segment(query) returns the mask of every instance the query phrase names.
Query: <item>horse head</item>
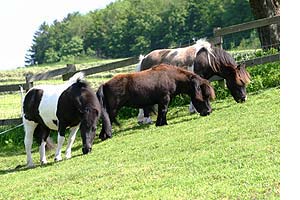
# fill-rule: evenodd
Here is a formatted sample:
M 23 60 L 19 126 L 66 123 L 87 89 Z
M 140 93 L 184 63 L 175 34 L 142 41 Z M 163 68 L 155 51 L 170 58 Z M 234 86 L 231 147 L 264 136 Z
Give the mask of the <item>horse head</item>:
M 213 88 L 207 80 L 199 77 L 198 75 L 192 77 L 192 82 L 191 80 L 192 86 L 192 92 L 191 99 L 192 103 L 197 111 L 198 112 L 199 112 L 201 116 L 205 116 L 209 115 L 212 111 L 210 103 L 210 100 L 215 98 L 215 93 Z
M 96 133 L 97 124 L 99 117 L 99 109 L 94 108 L 90 107 L 86 107 L 83 112 L 83 117 L 81 121 L 80 128 L 81 135 L 82 141 L 83 146 L 82 149 L 83 154 L 86 154 L 92 151 L 92 146 Z
M 231 93 L 234 98 L 236 102 L 241 103 L 241 102 L 245 102 L 247 98 L 246 89 L 246 85 L 250 83 L 250 76 L 248 72 L 247 73 L 245 65 L 244 63 L 239 65 L 234 68 L 230 67 L 229 70 L 230 75 L 226 78 L 226 84 Z

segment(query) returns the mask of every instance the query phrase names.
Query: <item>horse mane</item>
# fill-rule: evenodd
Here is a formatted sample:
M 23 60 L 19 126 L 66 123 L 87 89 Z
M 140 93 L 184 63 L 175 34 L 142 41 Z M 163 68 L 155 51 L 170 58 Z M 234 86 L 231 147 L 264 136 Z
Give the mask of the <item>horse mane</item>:
M 249 74 L 246 70 L 245 63 L 244 63 L 239 66 L 239 70 L 238 77 L 242 83 L 242 85 L 246 85 L 250 83 L 251 79 L 251 78 Z
M 139 62 L 137 66 L 135 71 L 137 72 L 141 71 L 141 66 L 142 62 L 145 57 L 145 56 L 141 54 L 139 57 Z
M 76 82 L 84 80 L 85 74 L 83 72 L 79 72 L 75 74 L 68 80 L 68 83 L 72 83 L 71 84 Z
M 221 48 L 213 47 L 215 55 L 215 57 L 212 62 L 213 62 L 214 65 L 218 66 L 219 70 L 220 68 L 220 66 L 225 66 L 223 67 L 231 68 L 236 71 L 237 77 L 237 83 L 239 83 L 239 85 L 245 85 L 250 83 L 250 76 L 248 72 L 246 70 L 245 64 L 238 65 L 234 59 L 229 53 L 222 49 Z
M 212 47 L 211 48 L 211 43 L 210 43 L 205 39 L 207 38 L 202 38 L 198 40 L 197 40 L 195 45 L 194 43 L 193 47 L 196 49 L 195 54 L 195 58 L 197 55 L 199 51 L 200 53 L 200 50 L 205 49 L 208 53 L 207 58 L 208 56 L 208 62 L 214 72 L 217 72 L 219 70 L 217 66 L 211 61 L 211 55 L 214 58 L 216 58 L 214 54 L 214 51 Z

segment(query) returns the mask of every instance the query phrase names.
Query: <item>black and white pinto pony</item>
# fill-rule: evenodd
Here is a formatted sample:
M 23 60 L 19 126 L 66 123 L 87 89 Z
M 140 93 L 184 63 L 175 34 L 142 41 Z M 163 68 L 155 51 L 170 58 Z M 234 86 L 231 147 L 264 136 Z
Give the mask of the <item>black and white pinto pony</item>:
M 236 102 L 244 102 L 247 98 L 246 90 L 246 86 L 250 81 L 250 76 L 246 69 L 245 64 L 238 65 L 230 54 L 222 49 L 215 47 L 211 47 L 211 44 L 204 39 L 200 39 L 194 45 L 182 48 L 170 49 L 161 49 L 155 50 L 151 52 L 145 56 L 140 56 L 140 61 L 137 67 L 136 71 L 142 71 L 150 68 L 158 64 L 163 63 L 169 64 L 184 68 L 190 71 L 194 72 L 203 78 L 208 79 L 215 75 L 222 77 L 226 80 L 226 84 Z M 152 122 L 150 118 L 144 118 L 142 109 L 141 108 L 138 117 L 138 121 L 146 123 Z M 194 109 L 191 103 L 190 107 L 190 111 L 194 113 Z
M 115 119 L 120 108 L 126 106 L 137 108 L 145 108 L 145 114 L 148 118 L 150 109 L 154 104 L 158 104 L 158 114 L 156 122 L 156 126 L 160 126 L 167 125 L 166 115 L 168 110 L 168 105 L 172 98 L 178 94 L 185 94 L 189 95 L 194 106 L 201 116 L 209 115 L 212 111 L 209 100 L 215 97 L 214 89 L 207 80 L 202 78 L 194 73 L 175 66 L 161 64 L 149 69 L 139 72 L 118 75 L 100 86 L 97 92 L 97 96 L 101 105 L 103 105 L 109 119 L 104 121 L 116 122 Z M 111 124 L 103 124 L 99 137 L 103 140 L 111 137 Z
M 39 145 L 40 160 L 41 164 L 46 164 L 47 162 L 45 151 L 46 140 L 51 130 L 58 130 L 58 134 L 57 147 L 55 155 L 55 161 L 59 161 L 62 160 L 61 151 L 65 138 L 65 132 L 67 128 L 70 128 L 70 133 L 66 150 L 66 157 L 67 159 L 71 158 L 71 148 L 74 142 L 76 136 L 76 132 L 80 129 L 82 141 L 82 151 L 84 155 L 91 151 L 92 145 L 94 138 L 97 124 L 101 111 L 100 105 L 95 93 L 83 79 L 85 74 L 79 72 L 69 79 L 66 83 L 59 85 L 42 85 L 31 88 L 26 94 L 23 100 L 23 122 L 25 133 L 25 137 L 24 141 L 27 158 L 27 167 L 33 167 L 34 165 L 31 153 L 33 138 L 36 138 L 40 146 Z

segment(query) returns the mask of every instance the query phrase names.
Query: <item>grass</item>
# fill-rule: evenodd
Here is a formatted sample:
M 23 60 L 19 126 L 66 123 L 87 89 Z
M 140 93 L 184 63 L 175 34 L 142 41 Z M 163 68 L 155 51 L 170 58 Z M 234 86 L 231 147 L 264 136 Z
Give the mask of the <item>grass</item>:
M 25 156 L 23 146 L 10 151 L 1 150 L 0 163 L 0 199 L 280 199 L 280 180 L 279 176 L 280 168 L 279 116 L 280 88 L 273 88 L 259 92 L 250 94 L 246 103 L 242 104 L 235 103 L 231 97 L 224 100 L 220 100 L 212 103 L 214 110 L 210 116 L 204 117 L 188 114 L 187 106 L 171 108 L 167 116 L 169 126 L 157 127 L 153 124 L 148 126 L 137 126 L 135 117 L 121 121 L 122 127 L 114 126 L 113 138 L 105 142 L 95 141 L 93 147 L 93 152 L 85 156 L 81 156 L 81 144 L 79 136 L 74 146 L 73 158 L 57 163 L 53 163 L 54 151 L 49 151 L 47 157 L 50 164 L 32 169 L 20 168 L 15 170 L 15 166 L 25 164 Z M 39 155 L 35 146 L 34 161 L 38 165 Z
M 64 67 L 66 65 L 59 64 L 55 64 L 55 66 L 49 65 L 38 66 L 40 67 L 35 66 L 8 71 L 0 71 L 0 85 L 6 85 L 24 83 L 25 81 L 24 74 L 29 73 L 38 74 L 36 73 L 41 73 L 60 68 Z M 21 113 L 21 96 L 19 91 L 15 92 L 5 93 L 0 94 L 0 119 L 5 119 L 16 118 L 20 117 Z M 93 75 L 87 76 L 86 79 L 90 84 L 92 88 L 96 91 L 101 83 L 105 82 L 115 75 L 121 73 L 126 73 L 134 71 L 136 65 L 126 67 L 117 69 L 106 72 L 100 73 Z M 91 62 L 82 64 L 76 64 L 76 70 L 88 68 L 102 64 L 113 62 L 120 60 L 121 59 L 115 59 L 113 60 L 105 60 L 95 61 L 91 60 Z M 34 82 L 34 85 L 49 84 L 62 84 L 63 82 L 61 76 L 57 76 L 57 77 L 46 80 L 38 81 Z

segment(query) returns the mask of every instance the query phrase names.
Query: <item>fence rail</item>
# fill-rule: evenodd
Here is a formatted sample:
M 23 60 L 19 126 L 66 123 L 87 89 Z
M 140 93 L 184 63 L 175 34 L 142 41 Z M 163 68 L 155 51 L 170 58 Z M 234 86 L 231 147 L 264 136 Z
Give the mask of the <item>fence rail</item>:
M 0 92 L 8 92 L 19 91 L 21 86 L 22 87 L 24 88 L 22 89 L 28 90 L 29 88 L 27 84 L 25 83 L 21 83 L 19 84 L 5 85 L 1 85 L 0 88 Z
M 227 27 L 223 28 L 215 29 L 214 33 L 215 37 L 223 36 L 226 35 L 230 34 L 247 30 L 261 27 L 273 24 L 279 24 L 280 22 L 280 16 L 275 16 L 273 17 L 260 19 L 249 22 L 244 23 Z
M 138 62 L 138 58 L 136 57 L 132 57 L 123 60 L 114 62 L 101 65 L 95 67 L 87 68 L 89 69 L 79 70 L 85 74 L 85 76 L 86 76 L 102 72 L 107 71 L 113 70 L 116 69 L 125 67 L 131 65 L 135 64 Z M 63 76 L 63 80 L 67 80 L 75 73 L 79 71 L 75 71 L 73 72 L 64 74 Z
M 0 86 L 0 92 L 14 91 L 18 91 L 20 85 L 27 90 L 33 86 L 33 82 L 39 80 L 43 80 L 55 77 L 56 76 L 62 75 L 62 79 L 66 80 L 72 76 L 76 72 L 76 67 L 73 65 L 67 65 L 67 67 L 50 71 L 45 73 L 35 74 L 36 75 L 30 74 L 25 77 L 26 83 L 17 84 L 13 85 L 4 85 Z M 216 28 L 214 31 L 214 37 L 209 39 L 209 41 L 218 46 L 222 46 L 222 36 L 229 34 L 246 30 L 260 27 L 273 24 L 280 24 L 280 16 L 275 16 L 275 17 L 257 20 L 241 24 L 223 28 Z M 86 76 L 106 71 L 108 71 L 124 67 L 138 63 L 138 57 L 132 57 L 130 58 L 115 62 L 101 65 L 82 70 L 81 71 L 85 73 Z M 275 55 L 271 55 L 244 61 L 247 67 L 253 66 L 270 62 L 279 61 L 280 53 Z M 22 118 L 16 118 L 14 119 L 0 119 L 0 125 L 8 125 L 17 124 L 22 122 Z M 209 81 L 219 81 L 223 79 L 223 78 L 217 76 L 213 76 Z

